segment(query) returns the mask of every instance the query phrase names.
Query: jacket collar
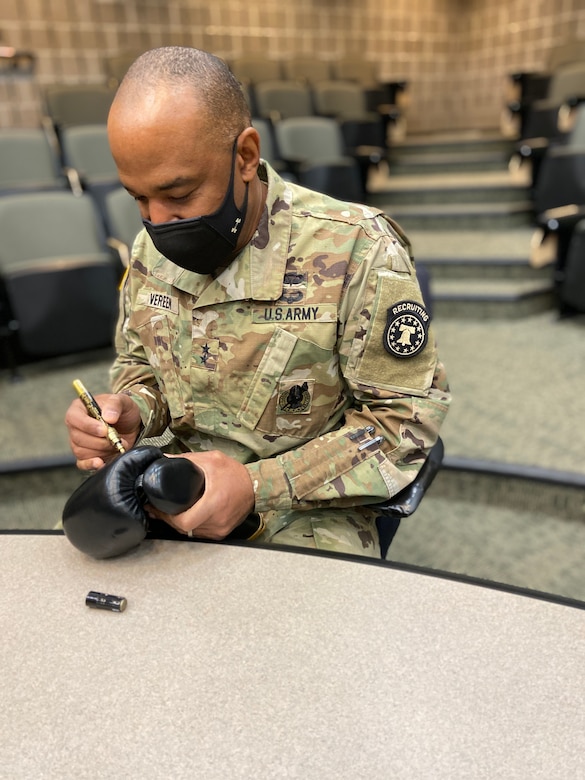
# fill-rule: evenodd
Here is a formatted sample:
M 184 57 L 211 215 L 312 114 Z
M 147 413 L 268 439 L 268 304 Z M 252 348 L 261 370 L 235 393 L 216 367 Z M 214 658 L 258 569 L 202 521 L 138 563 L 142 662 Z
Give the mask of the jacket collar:
M 194 296 L 196 308 L 231 301 L 242 300 L 275 301 L 281 296 L 291 234 L 293 193 L 289 183 L 284 180 L 262 159 L 258 172 L 259 178 L 267 183 L 268 189 L 265 207 L 258 226 L 251 240 L 228 267 L 215 278 L 184 270 L 162 256 L 154 247 L 148 235 L 143 238 L 147 244 L 152 276 Z

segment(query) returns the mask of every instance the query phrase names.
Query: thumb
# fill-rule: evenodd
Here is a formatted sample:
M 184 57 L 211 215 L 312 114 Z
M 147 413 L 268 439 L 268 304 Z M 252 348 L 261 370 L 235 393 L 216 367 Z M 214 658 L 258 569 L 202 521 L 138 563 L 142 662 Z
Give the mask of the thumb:
M 119 421 L 123 410 L 123 405 L 121 400 L 115 395 L 113 395 L 108 397 L 108 398 L 102 407 L 102 416 L 105 422 L 114 425 Z

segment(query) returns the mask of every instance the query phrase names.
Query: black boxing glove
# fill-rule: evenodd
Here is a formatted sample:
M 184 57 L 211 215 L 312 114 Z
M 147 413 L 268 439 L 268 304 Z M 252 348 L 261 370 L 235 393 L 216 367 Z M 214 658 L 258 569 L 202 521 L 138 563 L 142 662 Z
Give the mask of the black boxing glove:
M 142 477 L 138 480 L 148 502 L 158 509 L 169 515 L 176 515 L 186 510 L 202 497 L 205 487 L 205 480 L 203 472 L 188 459 L 181 457 L 168 458 L 163 456 L 152 462 L 146 469 Z
M 142 477 L 148 466 L 163 456 L 162 451 L 155 447 L 138 447 L 120 456 L 90 476 L 75 490 L 66 503 L 62 515 L 64 533 L 74 546 L 95 558 L 106 558 L 121 554 L 140 544 L 146 534 L 146 515 L 143 508 L 144 501 L 141 485 Z
M 187 458 L 160 458 L 148 466 L 141 481 L 141 487 L 148 502 L 165 513 L 175 515 L 184 511 L 194 504 L 203 494 L 205 487 L 204 474 Z M 225 541 L 250 541 L 258 537 L 265 528 L 264 522 L 257 513 L 251 513 L 225 537 Z M 167 523 L 157 518 L 148 517 L 147 537 L 152 539 L 185 540 L 185 534 L 178 531 Z M 197 528 L 189 537 L 197 538 Z
M 143 506 L 148 503 L 168 514 L 175 515 L 185 511 L 201 497 L 205 488 L 205 479 L 202 471 L 186 458 L 167 458 L 157 447 L 141 446 L 123 454 L 85 480 L 69 498 L 63 511 L 63 526 L 65 534 L 74 546 L 95 558 L 106 558 L 120 555 L 139 545 L 144 538 L 185 539 L 185 536 L 161 520 L 147 516 Z M 256 538 L 265 527 L 259 515 L 252 513 L 228 535 L 227 539 L 240 540 Z

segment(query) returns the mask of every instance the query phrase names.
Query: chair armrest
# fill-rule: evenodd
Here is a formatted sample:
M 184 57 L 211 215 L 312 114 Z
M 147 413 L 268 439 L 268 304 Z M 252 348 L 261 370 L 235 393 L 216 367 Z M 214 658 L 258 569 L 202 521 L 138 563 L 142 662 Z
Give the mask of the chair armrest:
M 581 219 L 585 218 L 585 205 L 570 204 L 564 206 L 548 209 L 538 215 L 537 220 L 540 225 L 546 228 L 550 231 L 557 231 L 561 230 L 572 229 Z
M 346 154 L 354 158 L 360 162 L 373 164 L 376 165 L 385 157 L 385 151 L 383 147 L 366 145 L 360 145 L 360 146 L 346 149 Z
M 84 190 L 84 186 L 80 175 L 78 171 L 74 168 L 70 166 L 65 166 L 63 169 L 69 183 L 70 188 L 74 195 L 79 196 L 83 194 Z
M 111 236 L 106 239 L 106 244 L 116 252 L 124 268 L 128 268 L 130 261 L 130 251 L 128 245 L 124 242 Z

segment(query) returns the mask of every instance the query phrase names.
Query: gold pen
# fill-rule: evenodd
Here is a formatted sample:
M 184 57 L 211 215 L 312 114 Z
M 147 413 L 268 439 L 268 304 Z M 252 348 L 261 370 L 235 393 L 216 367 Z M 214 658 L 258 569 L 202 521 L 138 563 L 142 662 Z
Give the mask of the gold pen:
M 107 428 L 107 437 L 111 444 L 122 454 L 127 452 L 118 433 L 114 427 L 105 422 L 102 416 L 102 412 L 96 400 L 79 379 L 73 380 L 73 386 L 87 410 L 90 416 L 104 423 Z

